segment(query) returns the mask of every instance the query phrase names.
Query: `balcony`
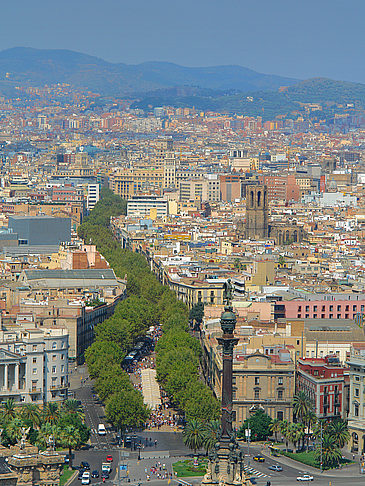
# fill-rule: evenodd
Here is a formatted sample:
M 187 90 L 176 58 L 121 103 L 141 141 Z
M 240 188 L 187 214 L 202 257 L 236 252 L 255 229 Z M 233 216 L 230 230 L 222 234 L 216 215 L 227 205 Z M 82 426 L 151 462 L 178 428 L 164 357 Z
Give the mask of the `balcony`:
M 65 389 L 69 387 L 69 383 L 65 383 L 67 384 L 62 384 L 54 385 L 50 386 L 50 390 L 54 391 L 55 390 L 61 390 Z
M 42 391 L 43 390 L 39 387 L 32 387 L 30 388 L 29 389 L 29 393 L 41 393 Z

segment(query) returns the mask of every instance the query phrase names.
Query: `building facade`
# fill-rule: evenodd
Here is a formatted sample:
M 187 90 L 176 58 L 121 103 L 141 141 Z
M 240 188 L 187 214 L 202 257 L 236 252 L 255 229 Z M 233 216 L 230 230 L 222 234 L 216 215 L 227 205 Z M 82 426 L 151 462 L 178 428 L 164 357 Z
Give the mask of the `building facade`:
M 314 410 L 317 417 L 321 419 L 327 419 L 344 418 L 344 389 L 345 385 L 344 368 L 336 356 L 328 356 L 324 358 L 302 358 L 297 361 L 297 391 L 303 391 L 311 400 L 314 406 Z
M 35 403 L 40 404 L 51 401 L 61 401 L 67 398 L 67 393 L 69 385 L 68 376 L 68 356 L 69 340 L 68 331 L 62 328 L 44 329 L 32 327 L 23 323 L 22 325 L 10 326 L 2 326 L 0 333 L 0 396 L 2 401 L 12 398 L 18 403 Z

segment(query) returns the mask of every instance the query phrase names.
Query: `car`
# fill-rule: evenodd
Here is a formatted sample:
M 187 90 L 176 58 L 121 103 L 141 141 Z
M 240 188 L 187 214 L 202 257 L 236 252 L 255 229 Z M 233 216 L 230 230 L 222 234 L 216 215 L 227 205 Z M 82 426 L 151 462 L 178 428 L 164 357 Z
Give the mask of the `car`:
M 273 471 L 280 472 L 283 470 L 282 466 L 278 465 L 274 465 L 276 464 L 270 466 L 267 468 Z
M 112 455 L 107 455 L 106 457 L 106 461 L 109 462 L 113 462 L 113 458 Z
M 132 438 L 130 436 L 126 436 L 124 440 L 124 447 L 129 448 L 131 448 L 132 444 Z
M 85 471 L 81 469 L 81 471 L 80 469 L 78 475 L 77 479 L 80 480 L 82 479 L 83 474 Z
M 314 478 L 308 474 L 302 474 L 302 475 L 297 477 L 297 481 L 313 481 Z
M 79 468 L 80 470 L 83 469 L 86 471 L 89 471 L 90 470 L 90 466 L 88 462 L 84 461 L 82 461 Z
M 84 472 L 81 479 L 81 484 L 84 485 L 89 485 L 90 483 L 90 472 L 86 471 L 84 471 Z
M 91 477 L 94 478 L 99 478 L 99 474 L 98 470 L 93 470 L 91 474 Z
M 102 471 L 101 478 L 109 479 L 109 472 L 107 471 Z
M 265 458 L 262 456 L 258 454 L 259 455 L 254 456 L 253 459 L 254 461 L 261 462 L 265 462 Z

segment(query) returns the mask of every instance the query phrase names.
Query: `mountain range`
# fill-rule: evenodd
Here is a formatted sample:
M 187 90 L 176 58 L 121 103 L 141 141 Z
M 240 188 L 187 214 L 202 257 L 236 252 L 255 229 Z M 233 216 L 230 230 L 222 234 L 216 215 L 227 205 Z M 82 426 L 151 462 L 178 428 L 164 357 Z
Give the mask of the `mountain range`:
M 84 88 L 105 95 L 117 95 L 121 96 L 141 94 L 157 89 L 184 86 L 195 86 L 203 89 L 251 91 L 276 89 L 283 85 L 291 85 L 297 82 L 295 79 L 260 73 L 244 67 L 238 66 L 186 67 L 167 62 L 147 62 L 135 65 L 131 65 L 120 63 L 111 63 L 96 57 L 68 50 L 44 50 L 29 48 L 18 47 L 0 51 L 0 90 L 2 81 L 40 86 L 45 84 L 68 83 L 79 88 Z
M 194 106 L 198 109 L 240 113 L 267 118 L 303 111 L 302 103 L 322 103 L 326 112 L 322 114 L 326 116 L 333 116 L 333 105 L 351 105 L 358 110 L 365 110 L 365 84 L 338 81 L 322 78 L 303 80 L 260 73 L 242 66 L 232 65 L 205 67 L 187 67 L 167 62 L 147 62 L 134 65 L 108 62 L 100 58 L 68 50 L 47 50 L 18 47 L 0 51 L 0 93 L 11 96 L 15 93 L 19 96 L 16 86 L 39 86 L 66 83 L 72 86 L 101 94 L 104 98 L 113 97 L 129 98 L 134 101 L 133 107 L 147 109 L 156 106 L 166 105 L 177 106 Z

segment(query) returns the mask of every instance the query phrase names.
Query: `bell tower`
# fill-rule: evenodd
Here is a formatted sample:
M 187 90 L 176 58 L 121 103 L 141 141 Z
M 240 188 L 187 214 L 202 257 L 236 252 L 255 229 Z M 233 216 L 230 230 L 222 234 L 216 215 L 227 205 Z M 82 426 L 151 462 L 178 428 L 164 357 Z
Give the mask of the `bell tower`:
M 246 218 L 245 237 L 248 239 L 260 240 L 268 237 L 268 211 L 267 190 L 267 186 L 247 186 L 246 191 Z

